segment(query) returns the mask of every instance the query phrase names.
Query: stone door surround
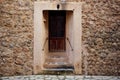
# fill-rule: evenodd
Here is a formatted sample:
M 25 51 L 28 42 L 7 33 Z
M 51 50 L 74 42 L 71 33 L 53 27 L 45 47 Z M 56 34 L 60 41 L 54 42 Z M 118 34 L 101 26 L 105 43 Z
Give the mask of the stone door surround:
M 74 72 L 77 74 L 82 74 L 82 60 L 81 56 L 82 56 L 81 52 L 82 52 L 81 42 L 82 34 L 81 17 L 82 16 L 81 11 L 82 11 L 81 8 L 82 3 L 80 2 L 68 2 L 62 3 L 64 2 L 60 2 L 52 1 L 54 2 L 46 1 L 35 1 L 34 4 L 34 66 L 33 64 L 34 68 L 34 74 L 38 74 L 39 73 L 44 69 L 43 66 L 45 55 L 48 51 L 47 49 L 48 49 L 46 46 L 44 51 L 43 48 L 44 42 L 48 36 L 48 32 L 47 34 L 48 28 L 45 26 L 49 26 L 46 24 L 48 23 L 45 18 L 44 15 L 48 13 L 45 13 L 50 10 L 65 10 L 67 13 L 66 18 L 67 16 L 66 22 L 67 20 L 66 26 L 68 30 L 68 34 L 66 35 L 70 36 L 71 42 L 72 40 L 73 49 L 74 49 L 73 51 L 69 50 L 67 51 L 71 54 L 69 55 L 72 55 L 72 59 L 71 59 L 73 62 L 74 68 Z M 46 17 L 48 17 L 47 15 Z

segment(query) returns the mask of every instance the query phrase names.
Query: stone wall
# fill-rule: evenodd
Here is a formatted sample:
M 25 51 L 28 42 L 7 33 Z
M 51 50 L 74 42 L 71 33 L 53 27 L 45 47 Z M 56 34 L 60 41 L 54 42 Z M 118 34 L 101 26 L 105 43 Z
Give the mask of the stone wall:
M 83 43 L 86 47 L 89 53 L 87 59 L 88 64 L 87 68 L 88 74 L 96 75 L 94 74 L 101 75 L 120 75 L 120 42 L 119 44 L 120 40 L 120 1 L 118 0 L 86 0 L 86 2 L 87 3 L 83 4 L 83 24 Z
M 82 19 L 83 35 L 82 37 L 83 45 L 87 51 L 87 55 L 83 50 L 83 74 L 96 75 L 119 75 L 120 73 L 120 45 L 120 1 L 118 0 L 66 0 L 69 1 L 80 1 L 84 2 L 82 8 Z M 33 23 L 34 1 L 36 0 L 4 0 L 0 1 L 0 76 L 17 75 L 26 75 L 33 74 L 33 42 L 34 44 L 33 37 L 33 32 L 34 28 Z
M 10 75 L 21 75 L 32 74 L 33 70 L 33 2 L 29 0 L 3 0 L 1 4 L 0 2 L 0 75 L 5 75 L 3 76 Z

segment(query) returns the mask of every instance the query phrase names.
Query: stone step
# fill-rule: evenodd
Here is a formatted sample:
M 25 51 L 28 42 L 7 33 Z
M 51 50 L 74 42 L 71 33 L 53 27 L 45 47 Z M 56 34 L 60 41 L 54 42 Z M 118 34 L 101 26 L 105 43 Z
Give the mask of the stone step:
M 71 64 L 69 64 L 68 58 L 66 53 L 64 52 L 52 52 L 48 54 L 47 55 L 45 59 L 45 63 L 44 61 L 43 67 L 46 69 L 64 69 L 65 68 L 66 69 L 71 67 Z
M 44 71 L 74 71 L 73 66 L 72 68 L 64 69 L 66 68 L 56 69 L 44 69 Z
M 62 57 L 66 57 L 68 56 L 64 53 L 62 52 L 58 52 L 54 53 L 55 52 L 47 54 L 47 56 L 52 57 L 59 57 L 57 58 Z
M 48 62 L 55 62 L 53 63 L 58 62 L 68 62 L 68 59 L 64 57 L 58 57 L 60 58 L 56 57 L 49 57 L 45 59 L 45 63 L 46 62 L 50 63 Z
M 74 70 L 73 68 L 63 69 L 65 68 L 57 69 L 59 68 L 56 68 L 52 69 L 43 69 L 43 73 L 41 74 L 45 74 L 46 76 L 46 74 L 53 75 L 69 75 L 73 74 Z M 61 79 L 59 80 L 63 80 L 65 79 Z
M 67 62 L 48 62 L 50 63 L 46 62 L 45 62 L 43 66 L 45 66 L 43 67 L 49 69 L 53 68 L 51 69 L 56 68 L 60 68 L 58 69 L 63 68 L 68 68 L 72 65 Z

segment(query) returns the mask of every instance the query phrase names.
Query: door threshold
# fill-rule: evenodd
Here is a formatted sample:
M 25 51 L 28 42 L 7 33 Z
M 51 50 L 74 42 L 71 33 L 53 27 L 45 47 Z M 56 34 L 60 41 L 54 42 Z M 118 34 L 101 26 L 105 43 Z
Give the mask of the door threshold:
M 74 69 L 45 69 L 42 71 L 74 71 Z
M 75 69 L 64 69 L 60 68 L 62 69 L 43 69 L 41 73 L 38 74 L 43 75 L 73 75 L 74 73 L 73 74 L 74 70 Z

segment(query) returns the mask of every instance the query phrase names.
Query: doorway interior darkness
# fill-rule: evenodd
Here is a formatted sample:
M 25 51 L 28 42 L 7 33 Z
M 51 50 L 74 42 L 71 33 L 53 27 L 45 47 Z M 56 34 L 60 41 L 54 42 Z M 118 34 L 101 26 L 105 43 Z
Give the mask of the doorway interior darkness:
M 48 30 L 49 34 L 49 51 L 52 52 L 57 52 L 66 51 L 66 40 L 65 42 L 66 38 L 66 31 L 65 27 L 66 21 L 66 11 L 50 11 L 48 12 L 49 16 L 49 32 Z

